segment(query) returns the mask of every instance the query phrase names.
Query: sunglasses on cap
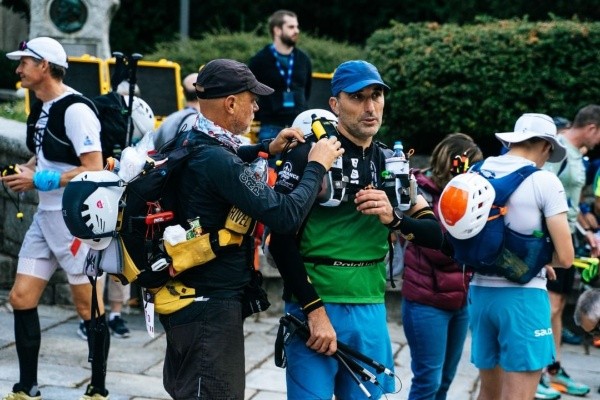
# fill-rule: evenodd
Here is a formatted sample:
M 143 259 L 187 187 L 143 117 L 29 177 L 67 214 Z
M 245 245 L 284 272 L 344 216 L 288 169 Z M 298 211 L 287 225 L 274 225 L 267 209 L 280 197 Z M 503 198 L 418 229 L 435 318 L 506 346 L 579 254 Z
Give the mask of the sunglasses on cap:
M 30 52 L 34 54 L 41 59 L 44 59 L 44 57 L 42 56 L 37 52 L 28 46 L 27 41 L 22 41 L 21 43 L 20 41 L 19 48 L 17 48 L 21 51 L 29 50 Z

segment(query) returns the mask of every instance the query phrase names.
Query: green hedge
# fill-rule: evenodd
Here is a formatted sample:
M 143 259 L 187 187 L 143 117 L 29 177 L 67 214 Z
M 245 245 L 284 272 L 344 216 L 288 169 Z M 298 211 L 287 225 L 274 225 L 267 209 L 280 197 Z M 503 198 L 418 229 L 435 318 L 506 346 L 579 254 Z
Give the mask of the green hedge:
M 389 28 L 377 30 L 368 40 L 365 48 L 303 34 L 298 45 L 311 56 L 314 72 L 332 72 L 341 62 L 351 59 L 364 58 L 375 64 L 392 90 L 386 98 L 384 125 L 377 138 L 389 144 L 399 137 L 404 140 L 406 148 L 414 148 L 418 154 L 429 154 L 442 137 L 451 132 L 462 132 L 472 135 L 487 155 L 497 153 L 500 147 L 492 133 L 511 130 L 518 116 L 525 112 L 539 112 L 572 119 L 579 108 L 590 103 L 599 103 L 597 91 L 600 86 L 600 22 L 589 23 L 572 20 L 558 20 L 532 23 L 526 19 L 484 21 L 471 25 L 425 23 L 403 24 L 392 22 Z M 168 59 L 180 63 L 183 74 L 197 70 L 199 66 L 214 58 L 231 58 L 247 62 L 255 52 L 270 41 L 269 37 L 252 33 L 215 32 L 197 40 L 166 42 L 159 44 L 154 52 L 145 55 L 144 60 Z
M 496 153 L 500 147 L 492 133 L 512 130 L 517 118 L 524 112 L 539 112 L 572 119 L 579 108 L 590 103 L 597 103 L 600 84 L 600 23 L 585 23 L 561 20 L 539 23 L 516 19 L 484 22 L 476 25 L 459 26 L 452 24 L 441 25 L 433 23 L 404 24 L 392 23 L 391 27 L 376 31 L 367 42 L 368 58 L 377 66 L 392 89 L 386 100 L 385 125 L 380 138 L 389 144 L 396 138 L 403 138 L 406 147 L 413 147 L 419 153 L 429 153 L 445 134 L 459 131 L 472 135 L 487 154 Z
M 215 58 L 229 58 L 247 63 L 255 53 L 271 41 L 270 37 L 249 32 L 232 33 L 228 32 L 219 32 L 205 35 L 201 40 L 195 40 L 175 41 L 159 43 L 156 47 L 156 51 L 144 56 L 144 60 L 156 60 L 163 58 L 180 63 L 182 75 L 195 71 L 202 65 Z M 364 53 L 362 47 L 337 42 L 324 38 L 313 37 L 303 33 L 298 43 L 298 47 L 304 51 L 310 56 L 314 72 L 333 72 L 336 66 L 346 60 L 364 57 Z

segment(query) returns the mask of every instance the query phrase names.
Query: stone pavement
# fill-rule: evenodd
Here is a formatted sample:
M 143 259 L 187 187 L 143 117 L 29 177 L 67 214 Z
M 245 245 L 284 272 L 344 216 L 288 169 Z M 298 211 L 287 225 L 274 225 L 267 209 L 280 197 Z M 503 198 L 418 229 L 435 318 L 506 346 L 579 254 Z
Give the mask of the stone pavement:
M 87 359 L 87 344 L 76 335 L 79 320 L 71 307 L 40 305 L 39 312 L 42 330 L 42 344 L 39 361 L 39 382 L 44 400 L 78 400 L 89 382 L 90 368 Z M 108 364 L 107 384 L 111 400 L 161 400 L 170 398 L 164 390 L 162 383 L 162 368 L 165 345 L 165 336 L 159 322 L 156 327 L 156 335 L 153 340 L 146 332 L 142 314 L 125 315 L 132 337 L 125 339 L 111 338 L 111 346 Z M 275 366 L 273 360 L 273 347 L 278 324 L 278 316 L 271 314 L 251 318 L 245 323 L 246 351 L 246 400 L 285 400 L 285 371 Z M 18 364 L 15 350 L 12 315 L 6 302 L 7 294 L 4 290 L 0 295 L 0 397 L 10 391 L 14 382 L 18 380 Z M 599 400 L 600 396 L 596 391 L 600 382 L 600 349 L 592 348 L 590 355 L 585 355 L 582 346 L 564 345 L 563 350 L 563 363 L 571 374 L 592 387 L 593 391 L 585 398 Z M 411 379 L 409 351 L 401 324 L 392 321 L 388 324 L 393 342 L 396 371 L 403 385 L 399 393 L 386 396 L 390 400 L 407 399 Z M 470 340 L 467 340 L 457 375 L 450 389 L 448 400 L 464 400 L 475 399 L 478 386 L 478 372 L 469 362 Z M 562 399 L 576 399 L 564 395 Z

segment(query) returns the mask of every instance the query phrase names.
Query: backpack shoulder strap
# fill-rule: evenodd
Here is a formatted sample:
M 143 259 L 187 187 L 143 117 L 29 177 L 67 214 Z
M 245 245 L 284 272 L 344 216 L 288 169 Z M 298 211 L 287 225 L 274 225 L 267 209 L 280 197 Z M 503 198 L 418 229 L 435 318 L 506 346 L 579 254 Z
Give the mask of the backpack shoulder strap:
M 479 172 L 483 163 L 484 160 L 480 160 L 471 166 L 471 168 L 467 171 L 470 172 Z
M 199 113 L 195 109 L 189 108 L 187 113 L 184 114 L 180 120 L 179 124 L 178 124 L 176 132 L 176 136 L 180 134 L 180 129 L 182 128 L 183 124 L 189 116 Z
M 531 165 L 527 165 L 522 167 L 503 177 L 489 179 L 496 192 L 494 204 L 498 206 L 504 206 L 508 199 L 521 183 L 530 175 L 534 172 L 539 171 L 539 168 Z

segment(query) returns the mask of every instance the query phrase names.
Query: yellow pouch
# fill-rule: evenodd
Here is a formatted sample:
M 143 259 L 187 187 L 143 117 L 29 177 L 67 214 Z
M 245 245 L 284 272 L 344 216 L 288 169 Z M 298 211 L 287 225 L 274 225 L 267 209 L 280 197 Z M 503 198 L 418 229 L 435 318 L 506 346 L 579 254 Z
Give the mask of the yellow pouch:
M 193 302 L 195 298 L 195 289 L 187 287 L 180 282 L 173 280 L 169 280 L 164 286 L 159 289 L 149 289 L 154 295 L 154 299 L 155 311 L 160 314 L 170 314 L 177 311 Z
M 172 259 L 172 265 L 176 274 L 184 271 L 192 267 L 203 264 L 216 258 L 216 256 L 211 247 L 209 234 L 203 234 L 203 235 L 178 243 L 175 245 L 171 245 L 166 241 L 164 241 L 165 250 Z
M 233 232 L 227 229 L 222 229 L 218 231 L 219 245 L 220 247 L 224 247 L 234 245 L 240 246 L 242 244 L 244 237 L 243 235 Z
M 123 255 L 123 265 L 121 274 L 124 276 L 128 283 L 135 281 L 141 272 L 137 267 L 128 252 L 121 238 L 122 237 L 118 237 L 119 242 L 121 246 Z
M 172 265 L 176 275 L 192 267 L 204 264 L 216 258 L 216 255 L 211 247 L 210 238 L 211 234 L 204 234 L 202 235 L 179 243 L 175 245 L 171 245 L 166 241 L 164 242 L 165 250 L 172 259 Z M 218 231 L 218 237 L 219 247 L 223 247 L 231 245 L 241 245 L 243 240 L 243 236 L 230 231 L 226 229 L 222 229 Z

